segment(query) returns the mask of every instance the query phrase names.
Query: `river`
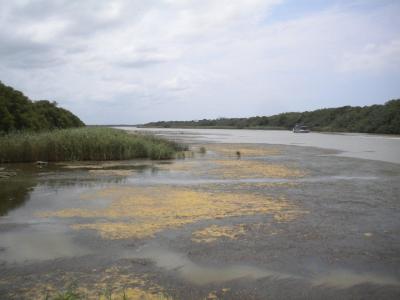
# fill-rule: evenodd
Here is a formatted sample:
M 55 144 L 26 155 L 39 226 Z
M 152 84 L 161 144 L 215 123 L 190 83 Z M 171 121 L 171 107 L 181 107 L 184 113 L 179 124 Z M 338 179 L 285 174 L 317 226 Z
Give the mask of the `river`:
M 163 161 L 139 160 L 124 161 L 51 163 L 45 166 L 30 164 L 4 164 L 0 167 L 16 176 L 0 179 L 0 299 L 46 299 L 53 299 L 60 294 L 74 293 L 93 300 L 111 296 L 115 299 L 176 299 L 400 299 L 400 293 L 400 184 L 400 139 L 395 136 L 352 134 L 324 134 L 320 133 L 298 134 L 282 131 L 223 130 L 197 129 L 148 129 L 124 128 L 128 130 L 149 131 L 189 145 L 190 149 L 173 160 Z

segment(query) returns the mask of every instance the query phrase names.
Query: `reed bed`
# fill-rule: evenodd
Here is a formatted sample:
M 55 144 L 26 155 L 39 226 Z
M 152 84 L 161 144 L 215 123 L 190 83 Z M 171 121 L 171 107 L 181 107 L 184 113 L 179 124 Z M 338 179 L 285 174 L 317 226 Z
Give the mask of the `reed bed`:
M 117 160 L 124 160 L 138 158 L 163 159 L 169 159 L 174 157 L 176 152 L 185 149 L 182 145 L 152 135 L 144 134 L 133 134 L 119 129 L 98 127 L 83 127 L 85 128 L 63 129 L 37 133 L 27 132 L 16 133 L 5 135 L 0 137 L 0 162 L 27 162 L 44 161 L 48 162 L 63 161 L 94 161 Z

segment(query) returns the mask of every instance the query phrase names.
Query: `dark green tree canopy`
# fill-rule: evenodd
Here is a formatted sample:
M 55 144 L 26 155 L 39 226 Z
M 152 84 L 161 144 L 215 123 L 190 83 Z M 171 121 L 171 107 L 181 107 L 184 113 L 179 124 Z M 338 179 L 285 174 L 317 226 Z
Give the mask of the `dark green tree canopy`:
M 7 132 L 25 130 L 30 130 L 35 131 L 84 126 L 84 123 L 76 116 L 69 111 L 65 109 L 58 107 L 56 102 L 51 102 L 46 100 L 34 101 L 31 100 L 22 93 L 0 82 L 0 132 Z
M 219 128 L 245 128 L 268 129 L 292 129 L 296 123 L 301 123 L 310 127 L 316 131 L 356 132 L 371 133 L 396 134 L 400 134 L 400 99 L 387 101 L 384 105 L 376 105 L 360 107 L 344 106 L 345 107 L 319 109 L 314 111 L 298 112 L 291 112 L 270 116 L 261 116 L 246 118 L 221 118 L 213 120 L 185 121 L 166 121 L 154 122 L 143 125 L 145 127 L 196 127 Z

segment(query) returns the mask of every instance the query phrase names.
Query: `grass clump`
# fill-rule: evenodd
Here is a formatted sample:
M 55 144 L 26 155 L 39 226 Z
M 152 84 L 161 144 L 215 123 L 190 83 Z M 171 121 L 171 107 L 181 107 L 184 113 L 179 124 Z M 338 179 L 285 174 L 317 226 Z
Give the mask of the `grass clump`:
M 48 161 L 52 162 L 59 161 L 93 161 L 116 160 L 124 160 L 138 158 L 165 159 L 173 158 L 176 152 L 185 149 L 182 145 L 151 135 L 146 134 L 130 133 L 119 129 L 98 127 L 99 128 L 87 127 L 82 128 L 63 129 L 37 133 L 29 132 L 22 132 L 5 135 L 0 137 L 0 162 L 23 162 Z

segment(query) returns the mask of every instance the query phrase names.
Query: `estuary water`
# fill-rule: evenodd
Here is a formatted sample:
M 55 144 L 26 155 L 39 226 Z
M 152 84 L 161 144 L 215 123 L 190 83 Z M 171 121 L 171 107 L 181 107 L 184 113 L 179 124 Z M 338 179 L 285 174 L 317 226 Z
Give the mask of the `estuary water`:
M 123 129 L 155 132 L 162 135 L 171 136 L 175 138 L 184 137 L 190 137 L 194 140 L 206 142 L 239 143 L 273 144 L 302 146 L 315 147 L 340 151 L 338 155 L 342 156 L 390 162 L 400 164 L 400 136 L 394 135 L 361 134 L 359 133 L 321 133 L 313 132 L 305 134 L 295 134 L 290 131 L 276 130 L 212 129 L 175 129 L 153 128 L 119 127 Z
M 114 299 L 209 299 L 400 299 L 400 205 L 399 201 L 400 185 L 399 137 L 378 135 L 309 133 L 296 135 L 288 131 L 218 130 L 208 129 L 141 129 L 128 127 L 123 129 L 148 131 L 188 145 L 189 149 L 175 159 L 162 161 L 140 160 L 97 162 L 61 162 L 40 166 L 30 163 L 0 165 L 1 170 L 16 175 L 0 179 L 0 299 L 53 299 L 61 292 L 75 286 L 82 299 L 108 299 L 110 290 Z

